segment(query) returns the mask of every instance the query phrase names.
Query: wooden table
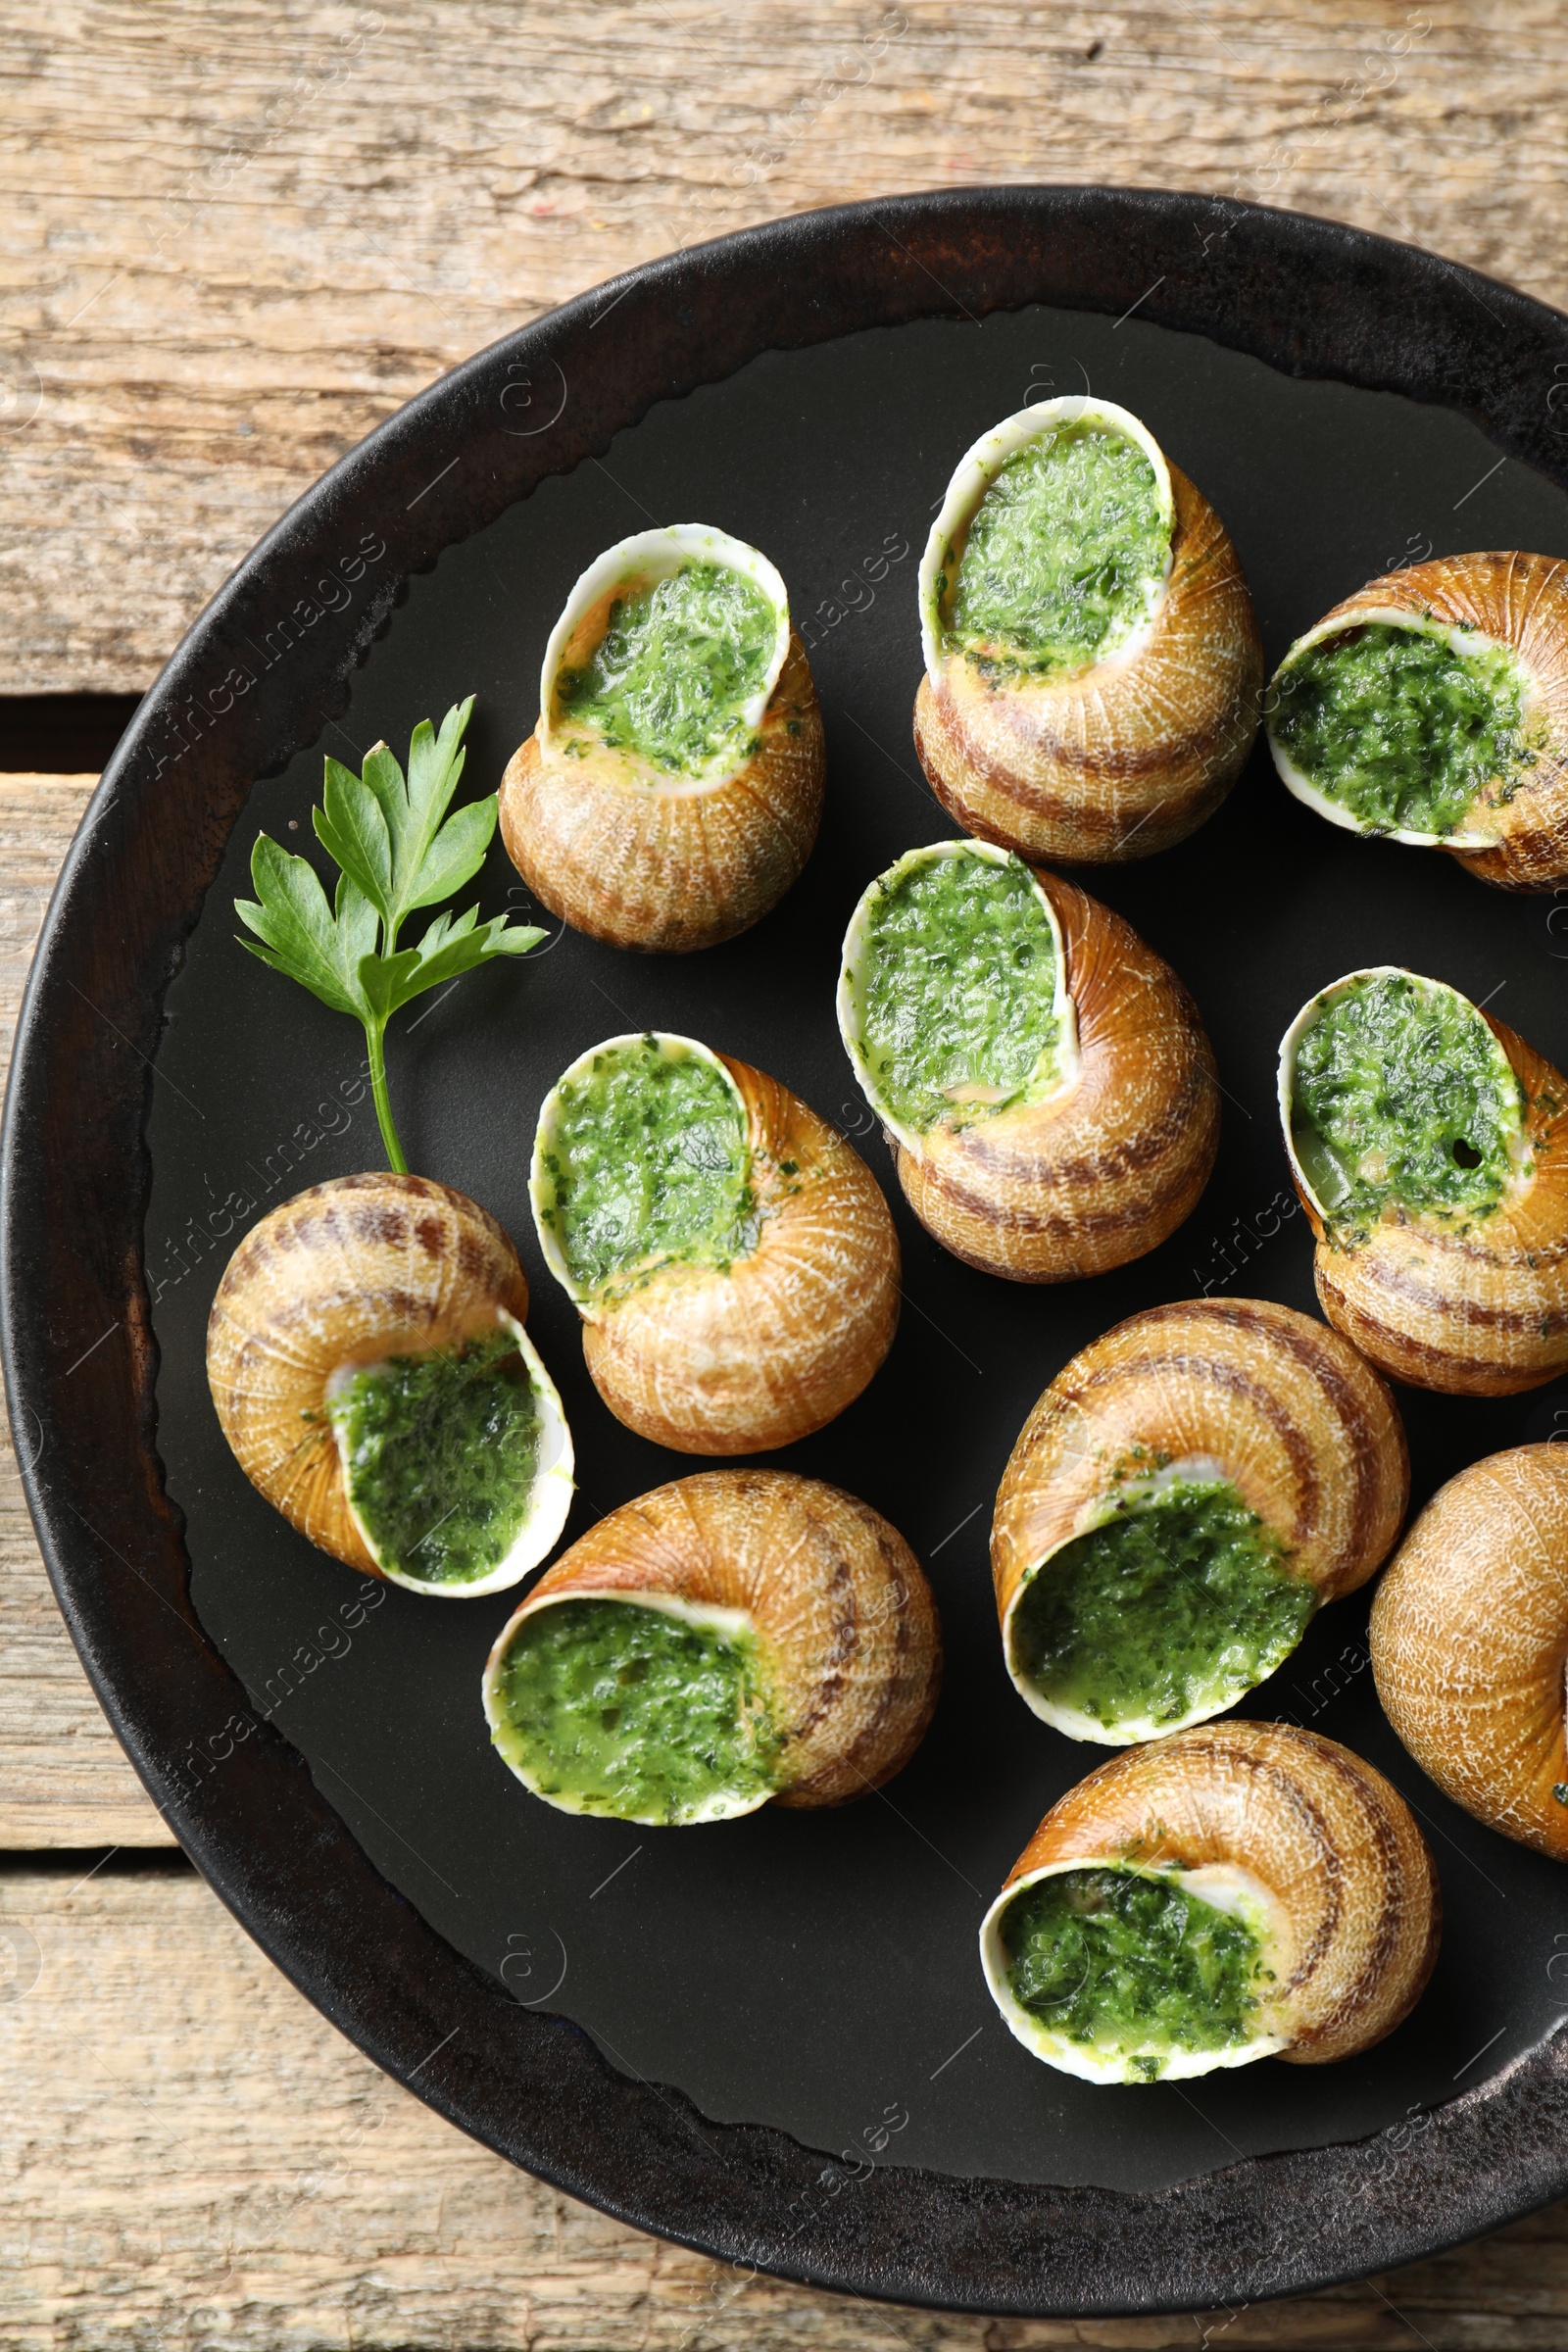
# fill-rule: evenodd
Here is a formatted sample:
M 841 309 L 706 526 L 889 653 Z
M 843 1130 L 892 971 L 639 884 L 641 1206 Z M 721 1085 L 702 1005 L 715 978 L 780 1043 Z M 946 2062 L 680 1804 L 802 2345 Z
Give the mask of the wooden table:
M 0 176 L 8 234 L 0 267 L 0 697 L 139 692 L 228 570 L 295 494 L 432 376 L 507 329 L 637 260 L 780 212 L 897 189 L 1028 179 L 1158 183 L 1286 204 L 1409 238 L 1561 303 L 1568 291 L 1560 208 L 1565 10 L 1548 0 L 1424 6 L 1226 0 L 1026 9 L 995 0 L 778 0 L 341 5 L 293 0 L 12 0 L 0 29 L 6 95 Z M 1166 2322 L 990 2323 L 875 2307 L 758 2279 L 739 2298 L 726 2275 L 557 2196 L 466 2141 L 379 2075 L 291 1991 L 187 1867 L 103 1724 L 55 1611 L 12 1469 L 0 1491 L 0 2108 L 7 2153 L 0 2344 L 173 2351 L 199 2346 L 537 2347 L 1004 2352 L 1041 2345 L 1555 2348 L 1568 2341 L 1568 2205 L 1400 2275 L 1295 2302 Z M 0 774 L 0 1012 L 7 1048 L 31 943 L 91 776 Z

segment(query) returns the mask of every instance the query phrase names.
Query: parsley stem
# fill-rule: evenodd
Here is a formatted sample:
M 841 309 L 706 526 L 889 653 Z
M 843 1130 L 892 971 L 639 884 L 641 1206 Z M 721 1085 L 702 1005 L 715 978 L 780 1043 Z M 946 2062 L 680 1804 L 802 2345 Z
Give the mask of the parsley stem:
M 393 1120 L 387 1088 L 384 1054 L 384 1021 L 365 1023 L 368 1050 L 368 1062 L 374 1102 L 384 1146 L 391 1169 L 398 1173 L 408 1173 L 408 1167 Z

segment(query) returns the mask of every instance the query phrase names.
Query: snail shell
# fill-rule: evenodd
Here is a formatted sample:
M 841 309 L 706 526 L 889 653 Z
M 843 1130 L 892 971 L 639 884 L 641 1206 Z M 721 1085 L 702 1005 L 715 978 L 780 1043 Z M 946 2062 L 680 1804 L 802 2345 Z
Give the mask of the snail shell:
M 547 1264 L 579 1308 L 587 1369 L 610 1411 L 640 1435 L 678 1451 L 715 1455 L 769 1450 L 805 1438 L 833 1419 L 860 1395 L 891 1348 L 899 1316 L 901 1260 L 893 1220 L 874 1177 L 847 1142 L 792 1092 L 765 1074 L 687 1038 L 652 1033 L 609 1039 L 578 1058 L 546 1098 L 537 1129 L 530 1190 L 538 1234 Z M 655 1257 L 593 1288 L 573 1276 L 564 1251 L 551 1168 L 564 1091 L 590 1071 L 598 1058 L 646 1045 L 664 1056 L 698 1056 L 723 1075 L 744 1124 L 753 1225 L 749 1240 L 726 1264 Z
M 686 525 L 637 534 L 605 552 L 578 580 L 548 642 L 540 687 L 541 719 L 506 769 L 498 801 L 505 849 L 531 890 L 551 911 L 594 938 L 644 951 L 689 952 L 731 938 L 760 919 L 790 888 L 807 861 L 818 828 L 825 777 L 824 731 L 804 645 L 791 626 L 787 593 L 776 568 L 756 550 L 714 529 Z M 563 666 L 590 659 L 604 635 L 616 594 L 670 575 L 695 562 L 722 564 L 760 589 L 778 617 L 775 644 L 762 685 L 743 709 L 753 741 L 738 763 L 695 777 L 671 773 L 632 751 L 616 752 L 570 728 L 559 689 Z
M 1294 1181 L 1316 1238 L 1314 1272 L 1317 1295 L 1327 1318 L 1391 1378 L 1448 1395 L 1496 1396 L 1519 1393 L 1549 1381 L 1568 1366 L 1568 1082 L 1523 1039 L 1481 1007 L 1473 1007 L 1496 1040 L 1520 1086 L 1524 1107 L 1519 1165 L 1497 1207 L 1466 1225 L 1416 1216 L 1377 1224 L 1364 1240 L 1338 1233 L 1298 1157 L 1293 1130 L 1296 1061 L 1300 1039 L 1322 1006 L 1355 984 L 1391 974 L 1416 979 L 1421 989 L 1464 1000 L 1456 990 L 1396 967 L 1367 967 L 1333 983 L 1305 1005 L 1282 1041 L 1279 1080 L 1281 1115 Z
M 1388 837 L 1405 844 L 1450 850 L 1471 872 L 1498 886 L 1521 891 L 1547 891 L 1568 877 L 1568 563 L 1539 555 L 1504 550 L 1435 559 L 1378 577 L 1338 605 L 1291 647 L 1272 683 L 1276 688 L 1294 662 L 1317 644 L 1367 624 L 1381 623 L 1446 640 L 1457 652 L 1505 649 L 1525 673 L 1527 725 L 1537 737 L 1535 762 L 1520 779 L 1493 778 L 1483 782 L 1455 831 L 1446 834 L 1395 828 Z M 1352 831 L 1376 831 L 1311 782 L 1284 751 L 1271 718 L 1268 737 L 1276 768 L 1292 794 L 1330 821 Z
M 252 1485 L 309 1541 L 349 1566 L 435 1597 L 471 1597 L 514 1585 L 548 1554 L 564 1526 L 573 1493 L 571 1442 L 558 1393 L 521 1325 L 529 1296 L 515 1249 L 499 1224 L 471 1200 L 443 1185 L 414 1175 L 365 1174 L 324 1182 L 278 1205 L 243 1239 L 225 1269 L 211 1310 L 207 1348 L 209 1383 L 223 1434 Z M 539 1415 L 538 1465 L 528 1513 L 506 1555 L 486 1577 L 458 1585 L 423 1581 L 380 1560 L 348 1494 L 337 1437 L 324 1409 L 334 1375 L 388 1359 L 443 1351 L 500 1331 L 511 1332 L 528 1373 Z
M 1008 854 L 981 841 L 941 843 L 909 853 L 869 886 L 847 933 L 838 1001 L 839 1026 L 859 1085 L 885 1127 L 899 1182 L 916 1216 L 939 1243 L 969 1265 L 1012 1280 L 1041 1283 L 1079 1279 L 1127 1263 L 1160 1245 L 1191 1214 L 1211 1173 L 1219 1141 L 1220 1102 L 1213 1053 L 1194 1001 L 1173 969 L 1119 916 L 1067 881 L 1031 868 L 1054 944 L 1060 1017 L 1059 1089 L 1043 1101 L 1006 1104 L 990 1114 L 917 1131 L 897 1119 L 875 1078 L 863 1037 L 862 990 L 867 933 L 876 897 L 920 863 L 959 856 L 1006 864 Z
M 1257 729 L 1263 672 L 1261 642 L 1245 577 L 1224 526 L 1201 493 L 1167 461 L 1146 426 L 1123 408 L 1075 397 L 1038 404 L 1007 418 L 976 442 L 961 461 L 928 539 L 918 582 L 925 668 L 915 702 L 914 740 L 922 766 L 942 804 L 971 832 L 1034 859 L 1104 862 L 1143 858 L 1184 840 L 1219 807 L 1242 769 Z M 1171 535 L 1165 578 L 1144 622 L 1093 666 L 1038 679 L 998 680 L 960 649 L 944 649 L 939 588 L 992 481 L 1004 465 L 1045 432 L 1082 421 L 1135 441 L 1153 468 L 1161 516 Z
M 1451 1800 L 1503 1835 L 1568 1861 L 1568 1748 L 1565 1744 L 1565 1665 L 1568 1661 L 1568 1458 L 1558 1445 L 1543 1444 L 1514 1448 L 1476 1462 L 1445 1485 L 1421 1512 L 1379 1586 L 1371 1615 L 1371 1659 L 1379 1695 L 1393 1727 L 1415 1760 Z
M 1181 1478 L 1228 1481 L 1282 1547 L 1289 1572 L 1313 1586 L 1320 1604 L 1355 1591 L 1373 1575 L 1396 1538 L 1408 1500 L 1408 1455 L 1402 1424 L 1385 1382 L 1340 1335 L 1287 1306 L 1264 1300 L 1200 1299 L 1148 1309 L 1120 1323 L 1074 1357 L 1044 1392 L 1020 1433 L 999 1491 L 992 1532 L 993 1573 L 1005 1660 L 1015 1686 L 1035 1713 L 1071 1737 L 1114 1744 L 1154 1738 L 1210 1717 L 1235 1702 L 1246 1686 L 1225 1690 L 1172 1725 L 1129 1717 L 1111 1727 L 1047 1696 L 1025 1674 L 1014 1654 L 1011 1624 L 1023 1593 L 1067 1543 L 1120 1515 L 1131 1493 Z
M 1046 1815 L 981 1928 L 981 1954 L 988 1984 L 1008 2027 L 1033 2053 L 1064 2071 L 1098 2082 L 1129 2080 L 1126 2061 L 1057 2035 L 1015 2000 L 1008 1986 L 999 1922 L 1007 1902 L 1024 1885 L 1071 1870 L 1115 1865 L 1177 1875 L 1191 1892 L 1220 1908 L 1249 1912 L 1260 1928 L 1276 1989 L 1258 2004 L 1255 2035 L 1227 2049 L 1175 2051 L 1161 2071 L 1168 2077 L 1189 2077 L 1272 2054 L 1300 2065 L 1325 2063 L 1360 2053 L 1389 2034 L 1407 2016 L 1431 1976 L 1441 1935 L 1441 1897 L 1431 1854 L 1403 1798 L 1372 1766 L 1327 1737 L 1273 1723 L 1226 1722 L 1189 1730 L 1116 1756 L 1069 1790 Z
M 532 1788 L 535 1780 L 504 1743 L 508 1729 L 499 1687 L 507 1652 L 518 1634 L 540 1611 L 564 1600 L 609 1597 L 669 1607 L 727 1633 L 739 1627 L 756 1638 L 770 1693 L 773 1728 L 781 1740 L 770 1786 L 720 1803 L 703 1817 L 728 1818 L 768 1801 L 799 1808 L 844 1804 L 880 1787 L 903 1768 L 922 1739 L 936 1705 L 942 1670 L 941 1631 L 931 1591 L 912 1551 L 889 1522 L 864 1502 L 820 1481 L 770 1470 L 725 1469 L 689 1476 L 657 1489 L 604 1517 L 543 1576 L 498 1639 L 484 1673 L 484 1703 L 491 1730 L 511 1769 Z M 559 1793 L 546 1799 L 568 1811 L 586 1809 Z

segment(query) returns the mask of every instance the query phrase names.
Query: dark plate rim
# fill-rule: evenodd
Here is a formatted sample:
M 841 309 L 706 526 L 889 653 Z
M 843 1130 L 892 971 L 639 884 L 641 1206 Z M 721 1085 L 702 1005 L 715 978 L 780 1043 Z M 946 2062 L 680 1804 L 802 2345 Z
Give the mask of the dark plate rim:
M 571 2022 L 529 2011 L 443 1940 L 374 1869 L 288 1742 L 258 1716 L 192 1611 L 180 1514 L 167 1496 L 156 1443 L 156 1353 L 140 1252 L 150 1166 L 144 1139 L 165 995 L 254 777 L 275 773 L 348 706 L 351 678 L 416 575 L 538 484 L 599 453 L 656 403 L 723 379 L 756 356 L 920 318 L 973 318 L 1040 303 L 1142 318 L 1249 352 L 1285 372 L 1396 391 L 1463 412 L 1502 449 L 1568 488 L 1567 318 L 1537 301 L 1423 251 L 1329 221 L 1189 193 L 1017 185 L 914 195 L 793 216 L 649 264 L 564 305 L 459 367 L 382 425 L 293 506 L 199 617 L 140 708 L 89 807 L 51 902 L 19 1024 L 0 1155 L 0 1343 L 27 1498 L 54 1589 L 100 1701 L 158 1807 L 222 1901 L 304 1994 L 384 2070 L 488 2147 L 614 2217 L 730 2263 L 833 2290 L 975 2313 L 1067 2318 L 1198 2309 L 1311 2290 L 1443 2249 L 1568 2191 L 1568 2038 L 1559 2033 L 1404 2133 L 1246 2161 L 1154 2193 L 1050 2187 L 879 2166 L 866 2175 L 769 2127 L 711 2125 L 682 2093 L 618 2073 Z

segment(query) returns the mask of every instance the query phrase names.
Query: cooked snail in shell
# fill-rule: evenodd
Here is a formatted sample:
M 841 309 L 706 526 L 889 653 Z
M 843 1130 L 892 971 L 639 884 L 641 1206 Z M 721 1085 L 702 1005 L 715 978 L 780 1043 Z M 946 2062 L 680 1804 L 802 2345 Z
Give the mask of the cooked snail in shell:
M 549 640 L 541 677 L 539 722 L 506 770 L 500 790 L 500 824 L 507 852 L 536 897 L 574 928 L 625 948 L 685 953 L 730 938 L 760 919 L 791 887 L 810 854 L 820 815 L 826 766 L 822 723 L 804 645 L 791 625 L 787 594 L 777 570 L 760 552 L 715 529 L 685 525 L 640 533 L 606 551 L 578 580 Z
M 976 442 L 959 464 L 930 533 L 918 579 L 925 670 L 915 699 L 915 748 L 936 795 L 966 829 L 1035 859 L 1099 862 L 1146 858 L 1186 838 L 1219 807 L 1243 767 L 1258 726 L 1263 654 L 1250 599 L 1234 548 L 1209 503 L 1166 459 L 1144 423 L 1114 404 L 1076 397 L 1038 404 L 1005 419 Z
M 1432 560 L 1378 578 L 1337 606 L 1293 644 L 1270 685 L 1268 738 L 1278 774 L 1297 798 L 1338 826 L 1409 844 L 1451 851 L 1470 871 L 1503 888 L 1544 892 L 1568 877 L 1568 564 L 1521 552 L 1487 552 Z
M 727 1469 L 691 1476 L 660 1488 L 605 1516 L 543 1576 L 496 1642 L 485 1671 L 482 1695 L 495 1747 L 525 1786 L 560 1809 L 662 1826 L 715 1821 L 750 1812 L 769 1801 L 796 1808 L 841 1804 L 876 1788 L 902 1769 L 924 1734 L 936 1702 L 942 1666 L 939 1621 L 926 1580 L 903 1537 L 869 1505 L 817 1480 L 772 1471 Z
M 1298 2064 L 1321 2064 L 1361 2053 L 1391 2033 L 1412 2009 L 1436 1964 L 1441 1923 L 1440 1889 L 1428 1847 L 1404 1800 L 1376 1770 L 1335 1741 L 1303 1730 L 1268 1723 L 1231 1722 L 1185 1731 L 1111 1759 L 1067 1792 L 1047 1814 L 983 1922 L 980 1952 L 988 1985 L 1009 2030 L 1037 2058 L 1096 2083 L 1188 2078 L 1273 2055 Z
M 1452 1395 L 1506 1395 L 1539 1386 L 1568 1367 L 1568 1082 L 1515 1033 L 1448 985 L 1396 967 L 1373 967 L 1344 976 L 1308 1003 L 1282 1041 L 1279 1083 L 1281 1115 L 1295 1182 L 1316 1236 L 1315 1281 L 1324 1312 L 1363 1354 L 1396 1379 Z
M 493 1218 L 460 1192 L 413 1175 L 368 1174 L 325 1182 L 277 1206 L 244 1238 L 225 1268 L 211 1313 L 206 1356 L 211 1391 L 224 1436 L 250 1481 L 308 1540 L 349 1566 L 436 1597 L 471 1597 L 514 1586 L 546 1556 L 563 1529 L 573 1493 L 571 1441 L 557 1392 L 523 1327 L 528 1288 L 513 1243 Z
M 838 998 L 839 1027 L 861 1088 L 885 1127 L 902 1188 L 918 1218 L 946 1249 L 980 1269 L 1030 1283 L 1074 1279 L 1123 1264 L 1157 1247 L 1189 1215 L 1208 1179 L 1219 1142 L 1219 1096 L 1211 1049 L 1192 998 L 1171 968 L 1118 916 L 1072 885 L 982 841 L 939 843 L 909 852 L 874 881 L 858 906 L 846 939 Z
M 1402 1424 L 1385 1383 L 1338 1334 L 1286 1306 L 1260 1300 L 1201 1299 L 1151 1309 L 1125 1320 L 1071 1360 L 1046 1390 L 1019 1435 L 999 1492 L 992 1533 L 993 1571 L 1007 1672 L 1033 1711 L 1067 1736 L 1113 1745 L 1153 1739 L 1221 1713 L 1284 1663 L 1317 1607 L 1364 1585 L 1393 1546 L 1408 1498 L 1408 1459 Z
M 1474 1463 L 1444 1486 L 1421 1512 L 1380 1584 L 1371 1614 L 1371 1659 L 1380 1700 L 1397 1736 L 1421 1767 L 1455 1803 L 1509 1838 L 1568 1861 L 1568 1748 L 1565 1744 L 1565 1670 L 1568 1666 L 1568 1448 L 1544 1443 L 1511 1449 Z
M 898 1324 L 900 1256 L 891 1214 L 871 1172 L 834 1130 L 778 1082 L 689 1038 L 650 1032 L 608 1039 L 573 1062 L 544 1102 L 535 1142 L 530 1196 L 547 1265 L 579 1307 L 587 1368 L 609 1409 L 639 1434 L 682 1452 L 723 1454 L 774 1449 L 823 1427 L 857 1397 L 884 1360 Z

